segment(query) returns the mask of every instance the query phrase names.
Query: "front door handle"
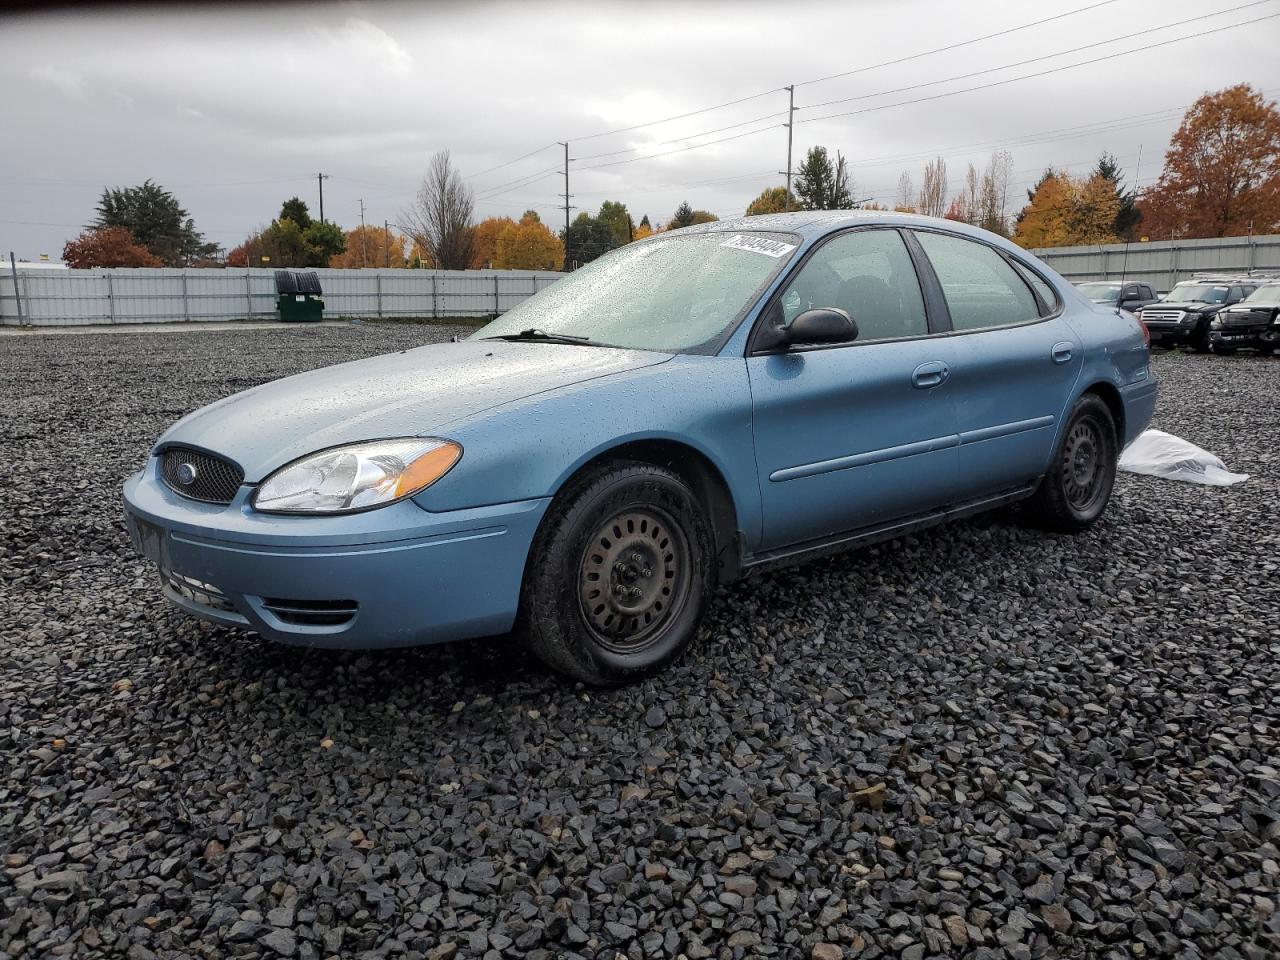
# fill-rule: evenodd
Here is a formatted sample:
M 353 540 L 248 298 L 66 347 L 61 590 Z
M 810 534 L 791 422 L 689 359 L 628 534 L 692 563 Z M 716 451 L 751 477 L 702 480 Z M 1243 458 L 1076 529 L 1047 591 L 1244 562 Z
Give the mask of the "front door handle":
M 1054 344 L 1051 353 L 1052 360 L 1056 364 L 1060 364 L 1067 363 L 1072 358 L 1073 346 L 1071 342 L 1063 341 Z
M 913 372 L 912 381 L 914 388 L 926 389 L 938 386 L 945 382 L 949 377 L 950 372 L 948 366 L 940 361 L 933 361 L 920 364 Z

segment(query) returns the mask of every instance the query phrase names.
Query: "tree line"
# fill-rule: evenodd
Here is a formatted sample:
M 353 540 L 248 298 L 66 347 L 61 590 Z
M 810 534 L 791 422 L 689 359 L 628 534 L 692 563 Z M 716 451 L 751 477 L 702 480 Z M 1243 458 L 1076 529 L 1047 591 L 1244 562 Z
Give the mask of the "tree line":
M 1146 190 L 1126 183 L 1115 156 L 1104 151 L 1092 170 L 1082 176 L 1051 166 L 1043 171 L 1016 213 L 1007 208 L 1014 161 L 1009 151 L 996 150 L 981 169 L 970 162 L 954 193 L 943 156 L 927 162 L 917 184 L 909 170 L 901 173 L 892 209 L 965 222 L 1008 237 L 1029 248 L 1132 240 L 1227 236 L 1280 231 L 1280 110 L 1257 90 L 1242 84 L 1200 97 L 1186 112 L 1166 151 L 1160 174 Z M 397 229 L 360 226 L 350 230 L 311 217 L 306 204 L 295 196 L 283 203 L 278 216 L 220 259 L 173 194 L 148 179 L 141 186 L 104 188 L 93 223 L 64 247 L 63 258 L 72 267 L 218 265 L 291 266 L 565 269 L 588 262 L 615 248 L 662 231 L 718 220 L 716 214 L 684 202 L 662 223 L 645 216 L 636 224 L 623 201 L 606 200 L 595 213 L 581 211 L 565 230 L 553 231 L 530 209 L 519 217 L 474 218 L 475 196 L 444 150 L 433 156 L 413 202 L 399 214 Z M 797 168 L 791 192 L 779 185 L 765 189 L 744 210 L 749 215 L 824 209 L 888 209 L 869 196 L 860 199 L 845 156 L 814 145 Z

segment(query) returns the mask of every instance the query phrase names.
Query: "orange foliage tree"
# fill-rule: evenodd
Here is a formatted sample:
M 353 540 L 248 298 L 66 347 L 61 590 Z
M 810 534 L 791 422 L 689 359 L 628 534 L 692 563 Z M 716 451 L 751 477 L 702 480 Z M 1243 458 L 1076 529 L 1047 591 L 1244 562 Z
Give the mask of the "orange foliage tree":
M 1142 232 L 1155 239 L 1169 236 L 1216 237 L 1246 234 L 1252 225 L 1253 233 L 1267 233 L 1280 226 L 1280 109 L 1247 84 L 1241 84 L 1203 96 L 1189 108 L 1166 153 L 1164 168 L 1157 183 L 1146 194 L 1141 203 L 1143 218 Z
M 527 212 L 518 223 L 509 223 L 498 236 L 493 264 L 494 268 L 509 269 L 541 269 L 558 270 L 562 268 L 564 259 L 564 248 L 562 242 L 542 223 L 535 213 Z
M 513 227 L 517 224 L 510 217 L 490 217 L 480 222 L 472 228 L 471 260 L 468 268 L 475 269 L 484 269 L 492 266 L 496 267 L 497 248 L 499 235 L 509 227 Z
M 406 266 L 405 250 L 406 238 L 395 231 L 378 226 L 360 226 L 346 232 L 346 245 L 344 251 L 331 257 L 328 266 L 338 268 L 384 267 L 401 268 Z
M 162 262 L 146 248 L 137 243 L 129 229 L 121 227 L 102 227 L 84 231 L 76 238 L 66 243 L 63 250 L 62 258 L 70 268 L 119 267 L 162 267 Z

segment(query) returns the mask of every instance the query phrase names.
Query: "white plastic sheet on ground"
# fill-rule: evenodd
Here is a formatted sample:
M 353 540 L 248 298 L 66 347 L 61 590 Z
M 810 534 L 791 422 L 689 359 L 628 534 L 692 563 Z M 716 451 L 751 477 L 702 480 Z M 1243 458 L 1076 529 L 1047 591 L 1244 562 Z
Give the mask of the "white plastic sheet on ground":
M 1218 457 L 1187 441 L 1159 430 L 1147 429 L 1123 450 L 1118 463 L 1119 469 L 1129 472 L 1206 485 L 1227 486 L 1246 481 L 1249 475 L 1230 472 Z

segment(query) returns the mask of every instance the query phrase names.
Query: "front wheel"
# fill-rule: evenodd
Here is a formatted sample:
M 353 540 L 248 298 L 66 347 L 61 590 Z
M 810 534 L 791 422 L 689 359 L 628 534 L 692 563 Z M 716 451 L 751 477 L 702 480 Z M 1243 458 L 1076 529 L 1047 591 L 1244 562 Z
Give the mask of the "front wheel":
M 1074 533 L 1087 529 L 1104 513 L 1113 487 L 1119 450 L 1114 420 L 1107 405 L 1095 394 L 1086 394 L 1076 401 L 1059 442 L 1049 469 L 1029 504 L 1031 515 L 1039 525 L 1059 532 Z
M 651 464 L 630 462 L 605 465 L 576 480 L 556 498 L 535 539 L 522 593 L 520 623 L 528 644 L 547 665 L 568 676 L 595 685 L 613 685 L 652 674 L 679 655 L 694 638 L 712 587 L 713 551 L 709 527 L 697 498 L 677 473 Z
M 1211 344 L 1211 350 L 1215 355 L 1228 356 L 1236 354 L 1237 348 L 1219 344 L 1215 342 Z

